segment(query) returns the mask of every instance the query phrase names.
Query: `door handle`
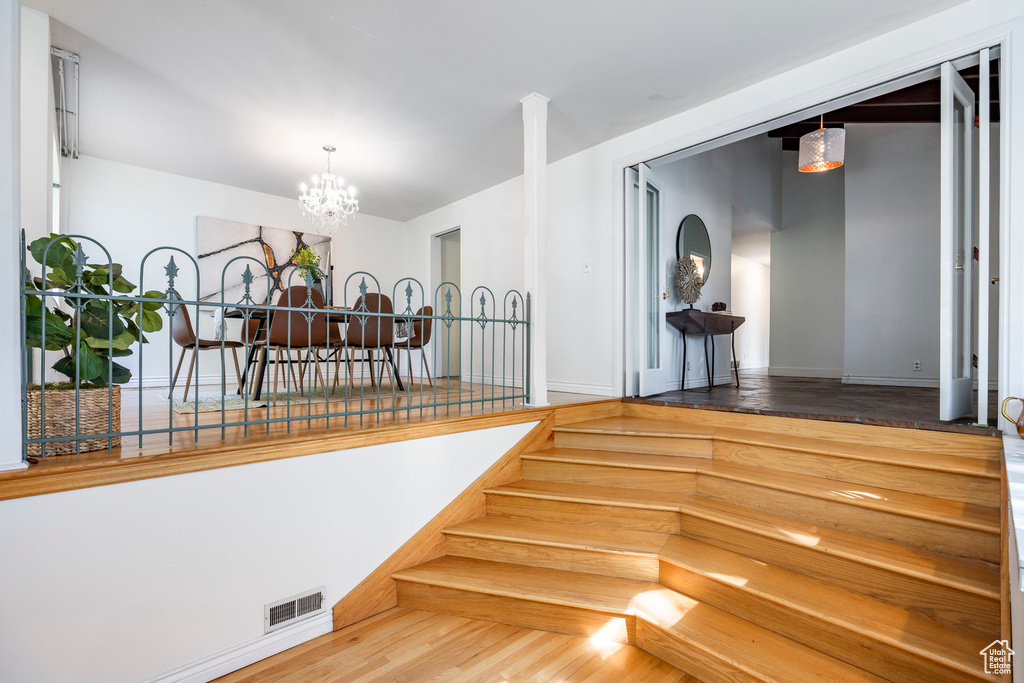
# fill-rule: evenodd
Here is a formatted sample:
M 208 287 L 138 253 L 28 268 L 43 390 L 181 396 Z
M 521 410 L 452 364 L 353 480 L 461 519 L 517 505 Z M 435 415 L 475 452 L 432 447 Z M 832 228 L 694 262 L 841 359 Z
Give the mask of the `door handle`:
M 964 269 L 964 265 L 960 263 L 960 255 L 961 254 L 957 253 L 955 259 L 955 264 L 954 269 L 958 271 L 963 271 Z
M 663 294 L 662 295 L 662 299 L 666 301 L 669 297 L 669 289 L 667 286 L 666 288 Z

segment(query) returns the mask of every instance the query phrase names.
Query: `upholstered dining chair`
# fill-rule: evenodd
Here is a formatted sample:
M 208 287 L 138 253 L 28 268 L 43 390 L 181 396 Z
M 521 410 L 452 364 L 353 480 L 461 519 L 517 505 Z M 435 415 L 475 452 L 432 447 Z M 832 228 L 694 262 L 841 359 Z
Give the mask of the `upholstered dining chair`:
M 237 355 L 237 349 L 245 345 L 239 341 L 229 341 L 205 340 L 197 337 L 193 328 L 186 305 L 182 304 L 171 307 L 171 334 L 174 341 L 182 349 L 180 357 L 170 385 L 169 395 L 173 400 L 173 391 L 183 363 L 186 351 L 191 350 L 192 354 L 186 377 L 186 383 L 183 396 L 187 399 L 193 372 L 196 362 L 196 356 L 199 351 L 208 350 L 230 349 L 235 369 L 238 386 L 242 385 L 241 373 Z M 181 300 L 180 295 L 175 291 L 171 293 L 174 299 Z M 198 391 L 199 379 L 197 374 L 196 381 L 196 392 L 198 398 Z
M 346 345 L 349 354 L 347 360 L 350 386 L 354 386 L 353 362 L 352 352 L 364 352 L 359 362 L 369 362 L 371 386 L 377 386 L 374 370 L 374 352 L 379 350 L 381 362 L 387 366 L 389 377 L 394 381 L 390 364 L 387 360 L 385 349 L 393 345 L 393 332 L 394 328 L 393 307 L 390 297 L 376 293 L 368 293 L 357 298 L 349 315 L 346 333 Z
M 424 306 L 417 311 L 413 319 L 411 335 L 408 339 L 396 342 L 394 346 L 398 368 L 401 369 L 401 350 L 408 351 L 408 383 L 411 388 L 413 384 L 412 355 L 415 350 L 421 350 L 421 361 L 430 386 L 434 385 L 430 374 L 425 347 L 431 340 L 433 307 L 429 306 Z
M 262 352 L 267 355 L 271 350 L 275 351 L 272 404 L 276 404 L 276 396 L 279 384 L 279 370 L 281 363 L 288 366 L 285 380 L 288 387 L 288 374 L 302 392 L 306 364 L 312 363 L 315 369 L 315 377 L 310 380 L 319 379 L 325 393 L 328 389 L 320 367 L 320 359 L 316 352 L 322 349 L 337 350 L 343 343 L 337 323 L 328 323 L 326 314 L 306 311 L 289 311 L 275 310 L 271 317 L 265 340 L 255 342 L 264 345 Z M 323 295 L 316 289 L 308 290 L 304 284 L 286 289 L 278 299 L 276 306 L 286 308 L 300 308 L 306 304 L 308 295 L 314 309 L 324 309 Z M 297 382 L 293 366 L 297 362 L 301 368 Z M 298 351 L 298 359 L 290 355 Z

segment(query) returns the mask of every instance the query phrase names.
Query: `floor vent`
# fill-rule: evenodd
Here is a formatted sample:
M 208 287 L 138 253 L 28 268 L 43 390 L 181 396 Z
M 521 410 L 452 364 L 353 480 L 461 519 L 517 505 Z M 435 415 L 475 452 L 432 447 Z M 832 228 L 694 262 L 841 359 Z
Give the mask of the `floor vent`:
M 323 610 L 325 595 L 325 585 L 321 587 L 265 605 L 264 614 L 264 623 L 265 633 L 271 632 L 311 616 Z

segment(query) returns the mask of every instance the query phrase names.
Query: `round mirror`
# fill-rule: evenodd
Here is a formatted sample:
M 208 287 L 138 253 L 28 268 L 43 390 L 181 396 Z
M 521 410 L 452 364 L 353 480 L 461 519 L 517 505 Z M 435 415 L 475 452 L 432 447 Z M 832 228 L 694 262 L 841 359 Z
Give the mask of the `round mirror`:
M 711 242 L 705 225 L 700 217 L 694 214 L 690 214 L 681 221 L 677 233 L 677 260 L 686 256 L 691 256 L 695 262 L 697 271 L 706 283 L 709 274 L 711 265 Z

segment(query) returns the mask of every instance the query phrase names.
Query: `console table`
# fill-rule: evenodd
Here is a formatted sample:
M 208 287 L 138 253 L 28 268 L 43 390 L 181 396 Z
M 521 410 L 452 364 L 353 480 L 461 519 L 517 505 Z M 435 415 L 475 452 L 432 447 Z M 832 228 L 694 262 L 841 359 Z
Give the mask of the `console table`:
M 732 361 L 735 361 L 735 330 L 745 321 L 744 317 L 720 313 L 710 313 L 691 308 L 667 313 L 666 318 L 668 322 L 682 333 L 683 353 L 681 391 L 685 391 L 686 355 L 686 334 L 703 334 L 705 363 L 708 377 L 708 393 L 714 386 L 714 336 L 727 334 L 731 336 Z M 707 343 L 709 336 L 711 340 L 711 360 L 709 365 Z M 736 384 L 739 388 L 738 367 L 733 363 Z

